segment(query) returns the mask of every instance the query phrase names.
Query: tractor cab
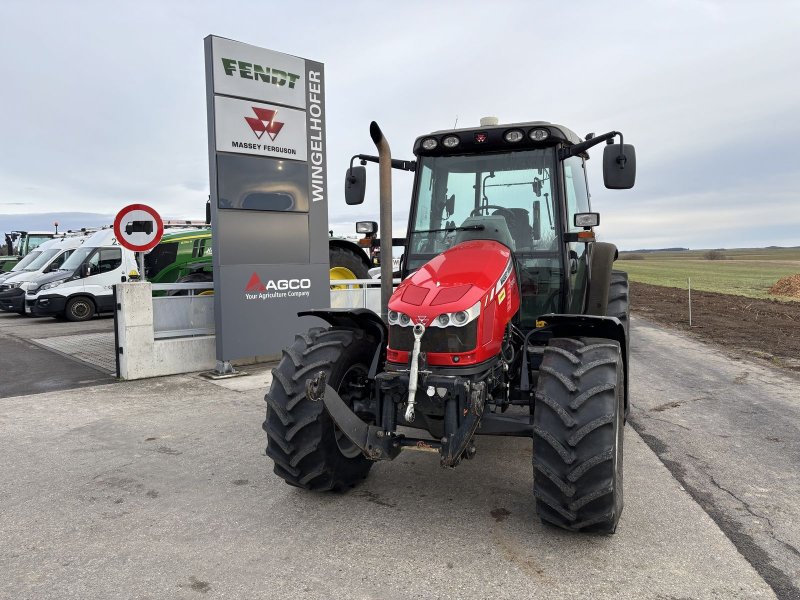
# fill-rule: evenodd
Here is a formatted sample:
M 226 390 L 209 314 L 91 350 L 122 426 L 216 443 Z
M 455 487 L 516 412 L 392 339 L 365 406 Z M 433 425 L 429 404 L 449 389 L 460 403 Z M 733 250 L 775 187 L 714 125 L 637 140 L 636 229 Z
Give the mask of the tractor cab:
M 525 329 L 533 328 L 538 316 L 548 313 L 583 313 L 587 288 L 587 241 L 594 239 L 591 235 L 579 237 L 585 226 L 576 225 L 590 209 L 585 163 L 586 151 L 570 151 L 583 141 L 567 127 L 541 122 L 501 125 L 486 119 L 481 127 L 437 132 L 417 139 L 413 148 L 418 160 L 402 275 L 406 276 L 439 254 L 459 243 L 473 239 L 496 240 L 513 253 L 516 273 L 520 283 L 521 309 L 515 321 Z

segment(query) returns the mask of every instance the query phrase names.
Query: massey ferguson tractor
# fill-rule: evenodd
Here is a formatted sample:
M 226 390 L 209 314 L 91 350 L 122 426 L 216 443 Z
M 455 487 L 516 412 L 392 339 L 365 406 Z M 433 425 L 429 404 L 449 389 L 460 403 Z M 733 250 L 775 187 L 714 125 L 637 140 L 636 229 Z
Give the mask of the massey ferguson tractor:
M 382 315 L 364 309 L 316 310 L 304 312 L 328 323 L 301 334 L 283 354 L 266 397 L 267 454 L 274 462 L 274 472 L 292 486 L 319 491 L 348 489 L 367 476 L 374 461 L 395 459 L 403 450 L 437 452 L 442 466 L 452 468 L 476 455 L 481 435 L 532 437 L 536 511 L 543 521 L 568 530 L 614 533 L 623 508 L 623 429 L 628 408 L 628 275 L 611 269 L 617 254 L 615 245 L 594 241 L 600 215 L 590 211 L 585 168 L 589 148 L 604 142 L 603 173 L 607 189 L 630 189 L 635 182 L 635 152 L 616 131 L 581 139 L 568 128 L 543 121 L 500 125 L 496 119 L 483 119 L 480 127 L 433 132 L 414 141 L 415 161 L 393 160 L 381 130 L 374 121 L 369 129 L 379 155 L 353 157 L 380 163 L 381 247 L 385 256 L 391 256 L 391 169 L 414 172 L 414 184 L 400 284 L 392 290 L 391 261 L 382 261 Z M 366 170 L 351 163 L 345 186 L 347 204 L 359 204 L 364 198 Z

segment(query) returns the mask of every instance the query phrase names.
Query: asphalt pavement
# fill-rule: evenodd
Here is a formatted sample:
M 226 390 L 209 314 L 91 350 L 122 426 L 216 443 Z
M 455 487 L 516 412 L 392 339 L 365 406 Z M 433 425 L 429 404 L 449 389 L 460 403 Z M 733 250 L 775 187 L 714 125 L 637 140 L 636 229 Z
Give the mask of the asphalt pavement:
M 479 438 L 477 457 L 453 470 L 440 469 L 435 455 L 405 452 L 394 462 L 377 464 L 365 483 L 345 494 L 315 494 L 289 487 L 271 473 L 262 429 L 267 372 L 213 383 L 194 376 L 179 376 L 7 398 L 0 401 L 0 541 L 0 598 L 486 598 L 775 598 L 771 588 L 631 427 L 625 439 L 625 510 L 615 536 L 573 534 L 542 525 L 534 516 L 530 439 Z M 637 382 L 633 394 L 643 393 Z
M 629 421 L 678 479 L 735 543 L 737 547 L 782 598 L 800 599 L 800 428 L 800 373 L 770 367 L 735 352 L 727 352 L 692 340 L 635 318 L 635 329 L 632 342 L 631 393 L 634 402 Z M 787 324 L 787 336 L 792 332 L 791 324 Z
M 114 379 L 106 368 L 105 372 L 88 363 L 74 360 L 64 353 L 57 353 L 33 341 L 37 339 L 55 340 L 68 338 L 76 334 L 87 334 L 112 331 L 113 318 L 98 318 L 88 322 L 78 323 L 57 320 L 49 317 L 41 318 L 26 317 L 15 313 L 0 312 L 0 398 L 113 383 Z

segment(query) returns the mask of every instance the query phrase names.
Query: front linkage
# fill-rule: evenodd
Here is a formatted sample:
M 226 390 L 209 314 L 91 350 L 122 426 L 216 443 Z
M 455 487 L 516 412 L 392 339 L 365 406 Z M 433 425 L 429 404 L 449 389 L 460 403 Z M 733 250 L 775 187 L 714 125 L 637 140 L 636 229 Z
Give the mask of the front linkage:
M 426 398 L 417 404 L 443 414 L 444 434 L 439 441 L 405 436 L 395 431 L 397 407 L 391 393 L 409 389 L 409 379 L 413 371 L 413 370 L 381 373 L 376 379 L 385 407 L 382 413 L 384 417 L 382 426 L 368 425 L 352 411 L 333 388 L 327 384 L 327 375 L 323 370 L 306 382 L 306 396 L 315 403 L 321 401 L 336 424 L 348 439 L 358 446 L 369 460 L 393 460 L 404 447 L 439 452 L 441 465 L 445 467 L 455 467 L 462 458 L 472 458 L 476 452 L 472 440 L 483 416 L 487 395 L 486 383 L 482 381 L 473 382 L 465 378 L 454 376 L 439 376 L 426 371 L 418 374 L 421 383 L 420 387 L 427 390 Z

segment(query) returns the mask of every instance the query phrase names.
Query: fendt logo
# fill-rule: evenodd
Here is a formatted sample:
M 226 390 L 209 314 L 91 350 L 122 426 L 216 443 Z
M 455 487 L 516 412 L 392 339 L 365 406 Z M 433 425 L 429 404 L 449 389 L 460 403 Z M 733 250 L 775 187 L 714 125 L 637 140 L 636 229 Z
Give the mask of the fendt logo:
M 262 300 L 276 298 L 303 297 L 308 297 L 310 294 L 311 281 L 307 278 L 299 279 L 268 279 L 265 284 L 255 271 L 244 288 L 245 300 Z
M 246 116 L 245 119 L 256 136 L 259 141 L 266 131 L 273 142 L 285 124 L 274 119 L 278 111 L 254 107 L 251 107 L 256 117 Z
M 237 72 L 239 77 L 244 79 L 263 82 L 280 87 L 286 86 L 290 89 L 294 89 L 296 83 L 302 76 L 290 72 L 239 60 L 221 57 L 223 68 L 226 75 L 233 76 Z

